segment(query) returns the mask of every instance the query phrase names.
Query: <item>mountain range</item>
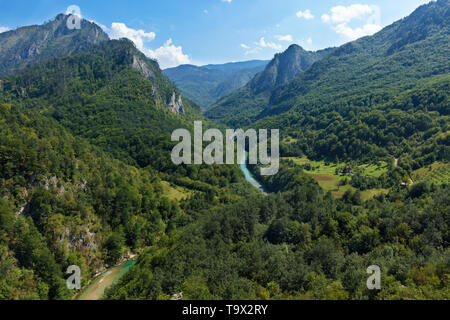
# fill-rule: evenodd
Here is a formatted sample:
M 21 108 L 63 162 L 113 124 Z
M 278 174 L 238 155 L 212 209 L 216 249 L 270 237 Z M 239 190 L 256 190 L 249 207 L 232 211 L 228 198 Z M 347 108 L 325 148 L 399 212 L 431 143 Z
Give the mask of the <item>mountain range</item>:
M 297 142 L 285 146 L 291 155 L 306 154 L 309 158 L 348 159 L 366 159 L 389 156 L 400 158 L 400 163 L 417 169 L 438 159 L 449 159 L 448 134 L 448 116 L 449 112 L 448 93 L 450 66 L 450 5 L 448 0 L 441 0 L 420 7 L 409 16 L 394 23 L 372 36 L 368 36 L 327 51 L 304 71 L 299 73 L 290 81 L 278 85 L 266 86 L 265 82 L 273 85 L 274 81 L 261 82 L 262 73 L 257 75 L 243 88 L 222 99 L 205 113 L 207 117 L 233 127 L 250 126 L 257 128 L 282 128 L 283 136 Z M 269 65 L 277 65 L 277 56 Z M 273 75 L 267 79 L 276 79 Z
M 220 98 L 245 85 L 256 74 L 264 69 L 268 61 L 253 60 L 251 61 L 201 66 L 187 65 L 183 65 L 173 68 L 163 70 L 164 74 L 180 88 L 181 92 L 201 106 L 205 110 Z
M 275 55 L 274 59 L 266 66 L 264 70 L 258 73 L 244 86 L 219 100 L 209 108 L 205 115 L 214 120 L 219 120 L 227 114 L 234 115 L 237 117 L 257 114 L 263 110 L 268 103 L 271 91 L 277 87 L 287 83 L 306 70 L 315 62 L 319 60 L 333 49 L 327 49 L 315 52 L 310 52 L 305 50 L 299 46 L 294 44 L 289 47 L 285 52 Z M 232 125 L 237 124 L 241 125 L 241 123 L 234 123 L 231 121 L 226 124 Z
M 279 66 L 292 64 L 291 47 L 284 53 L 275 57 L 263 73 L 256 76 L 243 88 L 227 96 L 210 108 L 206 114 L 210 118 L 233 126 L 246 125 L 260 119 L 295 109 L 298 115 L 302 105 L 308 109 L 308 104 L 326 95 L 330 99 L 321 103 L 330 103 L 342 97 L 376 91 L 380 88 L 387 87 L 402 90 L 413 87 L 425 79 L 448 74 L 450 66 L 449 59 L 449 26 L 450 20 L 449 1 L 442 0 L 422 6 L 409 16 L 385 28 L 373 36 L 365 37 L 334 49 L 329 49 L 318 53 L 315 58 L 310 58 L 300 72 L 291 72 L 289 81 L 275 81 Z M 293 46 L 299 52 L 300 48 Z

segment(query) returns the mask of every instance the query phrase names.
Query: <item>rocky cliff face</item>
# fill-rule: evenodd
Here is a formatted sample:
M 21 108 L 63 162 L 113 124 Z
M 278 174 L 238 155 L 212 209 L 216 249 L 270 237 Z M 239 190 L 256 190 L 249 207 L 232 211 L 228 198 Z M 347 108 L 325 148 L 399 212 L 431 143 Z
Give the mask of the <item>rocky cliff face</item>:
M 274 59 L 269 63 L 265 70 L 255 76 L 255 77 L 250 83 L 253 92 L 257 94 L 264 91 L 270 91 L 276 87 L 284 84 L 295 78 L 300 73 L 306 70 L 315 62 L 322 58 L 330 50 L 325 50 L 314 52 L 310 52 L 297 45 L 292 44 L 285 52 L 275 55 Z
M 136 55 L 133 55 L 133 62 L 132 67 L 136 70 L 143 76 L 148 79 L 152 80 L 156 77 L 155 76 L 152 70 L 150 69 L 145 61 Z
M 43 25 L 23 27 L 0 34 L 0 76 L 9 74 L 30 64 L 42 61 L 50 58 L 68 55 L 75 52 L 109 39 L 108 35 L 97 25 L 85 20 L 81 20 L 81 29 L 70 29 L 66 26 L 69 15 L 60 14 L 54 20 Z
M 168 107 L 172 113 L 177 114 L 184 113 L 183 105 L 182 96 L 181 94 L 178 94 L 178 99 L 177 97 L 177 93 L 175 92 L 172 93 L 171 99 L 168 105 Z

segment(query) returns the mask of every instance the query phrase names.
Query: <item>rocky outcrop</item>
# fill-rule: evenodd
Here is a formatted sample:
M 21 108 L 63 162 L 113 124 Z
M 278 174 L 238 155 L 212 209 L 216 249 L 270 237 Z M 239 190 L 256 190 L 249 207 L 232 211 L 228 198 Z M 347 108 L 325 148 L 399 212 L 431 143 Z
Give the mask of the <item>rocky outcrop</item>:
M 148 79 L 152 80 L 156 77 L 155 76 L 153 72 L 149 67 L 146 62 L 139 57 L 135 55 L 133 55 L 133 60 L 132 67 L 136 70 L 144 77 Z
M 182 95 L 180 94 L 178 94 L 178 99 L 177 97 L 177 93 L 174 91 L 172 94 L 171 99 L 168 105 L 168 107 L 172 113 L 177 114 L 185 113 L 184 112 L 183 106 Z
M 299 73 L 303 72 L 311 66 L 315 62 L 320 59 L 330 51 L 330 49 L 314 52 L 307 51 L 297 45 L 293 44 L 283 53 L 276 54 L 273 60 L 269 63 L 264 71 L 255 76 L 255 77 L 249 84 L 253 91 L 253 92 L 258 93 L 271 90 L 278 86 L 285 84 L 296 77 Z

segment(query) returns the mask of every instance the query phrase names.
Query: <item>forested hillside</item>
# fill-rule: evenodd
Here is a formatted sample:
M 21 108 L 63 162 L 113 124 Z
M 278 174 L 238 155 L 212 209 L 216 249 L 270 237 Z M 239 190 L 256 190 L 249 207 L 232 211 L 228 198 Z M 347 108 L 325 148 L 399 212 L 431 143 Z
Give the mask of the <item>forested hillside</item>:
M 147 58 L 128 40 L 108 40 L 67 56 L 63 55 L 30 65 L 13 75 L 2 78 L 0 91 L 0 248 L 2 255 L 0 262 L 0 299 L 69 299 L 74 293 L 67 290 L 64 272 L 69 265 L 81 266 L 84 285 L 96 273 L 126 257 L 130 253 L 155 244 L 177 228 L 189 222 L 193 218 L 184 216 L 180 200 L 192 205 L 205 198 L 212 207 L 239 200 L 242 196 L 257 192 L 247 189 L 237 166 L 176 166 L 167 160 L 174 145 L 170 140 L 172 130 L 179 127 L 191 128 L 195 119 L 202 119 L 198 106 L 183 97 L 175 86 L 163 76 L 157 62 Z M 185 190 L 184 201 L 173 197 L 171 193 L 175 188 Z
M 236 127 L 249 124 L 252 118 L 261 112 L 266 107 L 269 102 L 270 95 L 273 89 L 290 81 L 298 75 L 306 70 L 315 62 L 328 54 L 333 49 L 327 49 L 314 52 L 310 52 L 305 50 L 299 46 L 294 44 L 289 47 L 285 52 L 276 55 L 270 62 L 263 71 L 260 72 L 243 87 L 233 92 L 219 100 L 213 105 L 209 109 L 205 114 L 209 118 Z
M 150 151 L 150 147 L 167 150 L 166 156 L 170 157 L 167 144 L 171 131 L 179 127 L 193 126 L 193 119 L 201 118 L 197 106 L 181 96 L 177 88 L 163 76 L 157 63 L 147 58 L 135 48 L 130 40 L 111 40 L 67 57 L 56 58 L 26 68 L 17 75 L 8 77 L 3 80 L 3 91 L 4 101 L 19 104 L 25 109 L 33 108 L 57 120 L 76 135 L 87 138 L 95 144 L 100 146 L 126 162 L 144 167 L 153 162 L 156 167 L 168 165 L 165 157 L 158 160 L 159 152 Z
M 271 189 L 285 192 L 267 197 L 248 198 L 238 203 L 211 210 L 206 202 L 199 207 L 187 208 L 187 215 L 196 215 L 200 212 L 202 217 L 162 245 L 151 247 L 142 254 L 136 267 L 106 294 L 109 299 L 169 299 L 173 294 L 183 292 L 185 299 L 328 299 L 450 299 L 448 275 L 450 271 L 448 187 L 437 187 L 427 183 L 417 185 L 411 188 L 398 188 L 386 196 L 381 196 L 366 202 L 362 201 L 359 192 L 347 192 L 341 200 L 334 199 L 330 193 L 324 194 L 320 187 L 300 169 L 283 165 L 278 175 L 270 178 Z M 382 267 L 382 291 L 369 291 L 366 286 L 366 267 L 374 264 Z
M 0 299 L 64 299 L 72 296 L 65 286 L 64 273 L 67 266 L 75 264 L 82 268 L 84 283 L 105 264 L 114 263 L 130 250 L 154 243 L 166 230 L 169 219 L 180 213 L 178 205 L 164 197 L 158 177 L 150 171 L 136 169 L 112 158 L 100 150 L 89 145 L 85 140 L 74 137 L 58 124 L 55 120 L 46 118 L 35 111 L 21 111 L 15 106 L 0 104 L 0 193 L 3 197 L 0 201 L 0 245 L 2 252 L 1 264 Z
M 201 199 L 206 199 L 213 206 L 239 199 L 239 194 L 249 194 L 244 190 L 242 178 L 235 167 L 180 167 L 169 175 L 159 171 L 134 167 L 115 159 L 97 147 L 93 147 L 84 139 L 75 137 L 51 118 L 46 117 L 36 110 L 26 111 L 16 105 L 0 104 L 0 214 L 0 247 L 2 254 L 0 261 L 0 299 L 68 299 L 73 294 L 66 289 L 64 272 L 69 265 L 81 266 L 84 284 L 96 273 L 106 265 L 115 263 L 129 252 L 135 252 L 142 248 L 156 244 L 161 238 L 193 218 L 184 215 L 179 202 L 169 198 L 160 182 L 162 178 L 192 190 L 192 200 L 189 196 L 187 202 L 193 205 Z

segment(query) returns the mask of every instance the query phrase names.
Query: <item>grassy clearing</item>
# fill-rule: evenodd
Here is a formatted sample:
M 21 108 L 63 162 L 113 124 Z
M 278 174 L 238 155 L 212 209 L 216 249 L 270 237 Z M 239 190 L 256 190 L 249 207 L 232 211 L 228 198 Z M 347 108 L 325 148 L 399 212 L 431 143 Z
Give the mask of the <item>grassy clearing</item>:
M 390 191 L 387 189 L 370 189 L 361 192 L 361 196 L 363 201 L 369 200 L 373 198 L 374 196 L 382 194 L 386 194 Z
M 362 170 L 362 174 L 365 175 L 371 176 L 377 178 L 381 176 L 384 173 L 388 171 L 388 164 L 385 162 L 381 161 L 377 164 L 367 164 L 361 165 L 357 167 L 359 170 Z
M 344 163 L 338 164 L 334 163 L 330 163 L 327 167 L 325 161 L 312 161 L 305 157 L 285 157 L 284 160 L 292 160 L 295 164 L 302 165 L 310 164 L 313 169 L 307 172 L 314 174 L 326 174 L 335 175 L 336 169 L 341 168 L 346 165 Z M 352 170 L 361 174 L 364 175 L 376 177 L 376 178 L 380 176 L 384 173 L 388 171 L 388 165 L 385 161 L 380 161 L 376 164 L 365 164 L 357 166 L 352 166 Z
M 169 183 L 169 182 L 165 181 L 161 181 L 161 183 L 163 187 L 164 192 L 170 200 L 174 200 L 179 201 L 187 198 L 193 193 L 192 191 L 182 187 L 178 186 L 174 186 Z
M 424 181 L 428 181 L 439 185 L 444 184 L 450 184 L 450 163 L 436 162 L 431 165 L 417 170 L 412 173 L 411 177 L 414 182 L 415 183 Z
M 351 178 L 347 176 L 336 175 L 336 170 L 341 168 L 346 165 L 344 164 L 329 163 L 326 165 L 325 161 L 312 161 L 305 157 L 300 158 L 298 157 L 287 157 L 282 160 L 291 160 L 296 164 L 302 166 L 310 164 L 312 170 L 305 170 L 306 173 L 315 179 L 324 190 L 326 192 L 331 191 L 336 198 L 342 197 L 347 190 L 355 191 L 356 189 L 349 185 L 341 185 L 343 180 Z M 381 161 L 376 164 L 366 164 L 357 166 L 351 169 L 355 172 L 358 172 L 362 174 L 377 177 L 388 171 L 388 166 L 386 162 Z M 372 189 L 361 192 L 362 200 L 368 200 L 381 193 L 387 193 L 388 190 L 384 189 Z

